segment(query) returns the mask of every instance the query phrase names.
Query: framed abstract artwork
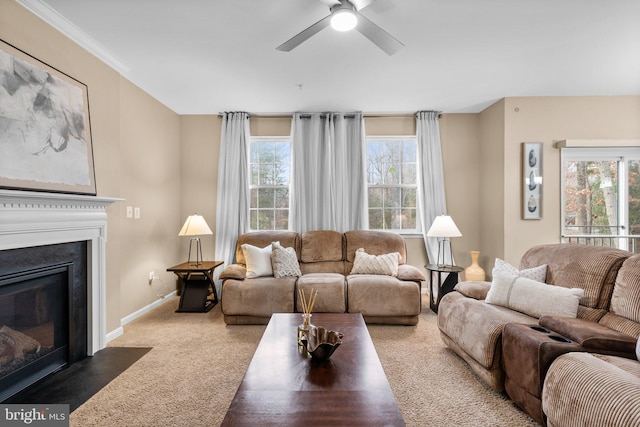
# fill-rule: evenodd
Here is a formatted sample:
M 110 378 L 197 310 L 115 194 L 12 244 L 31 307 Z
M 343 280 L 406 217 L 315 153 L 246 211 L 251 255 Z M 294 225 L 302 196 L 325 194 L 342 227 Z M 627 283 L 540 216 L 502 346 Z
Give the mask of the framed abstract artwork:
M 542 189 L 543 181 L 542 168 L 543 164 L 542 153 L 542 143 L 536 142 L 524 142 L 522 145 L 522 219 L 527 220 L 542 219 Z
M 96 190 L 87 86 L 62 72 L 42 62 L 8 43 L 0 41 L 0 188 L 96 195 Z

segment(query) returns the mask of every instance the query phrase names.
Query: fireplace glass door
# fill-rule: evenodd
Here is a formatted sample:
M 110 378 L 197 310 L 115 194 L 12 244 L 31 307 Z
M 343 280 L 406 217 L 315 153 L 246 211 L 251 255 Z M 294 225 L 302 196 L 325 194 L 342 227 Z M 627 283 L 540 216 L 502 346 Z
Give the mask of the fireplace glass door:
M 0 277 L 0 401 L 25 388 L 53 372 L 57 371 L 68 363 L 69 355 L 69 293 L 73 267 L 72 263 L 62 263 Z

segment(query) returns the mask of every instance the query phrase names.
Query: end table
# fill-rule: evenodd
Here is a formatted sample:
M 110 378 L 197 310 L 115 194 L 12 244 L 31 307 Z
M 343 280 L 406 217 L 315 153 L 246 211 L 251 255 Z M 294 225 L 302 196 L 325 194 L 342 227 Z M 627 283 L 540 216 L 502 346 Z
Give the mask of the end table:
M 454 287 L 458 282 L 458 273 L 464 270 L 462 267 L 456 266 L 441 266 L 433 264 L 429 264 L 424 267 L 429 271 L 430 276 L 429 295 L 429 301 L 431 310 L 437 313 L 439 304 L 444 295 L 452 291 Z M 437 275 L 437 289 L 438 291 L 436 299 L 434 301 L 434 275 Z M 447 274 L 444 281 L 442 281 L 442 274 Z
M 182 290 L 180 300 L 179 306 L 176 312 L 207 312 L 213 308 L 218 302 L 218 298 L 213 276 L 214 269 L 223 264 L 223 261 L 204 261 L 199 263 L 193 262 L 185 262 L 167 269 L 167 271 L 173 271 L 178 277 L 180 286 Z M 212 298 L 208 298 L 211 294 Z

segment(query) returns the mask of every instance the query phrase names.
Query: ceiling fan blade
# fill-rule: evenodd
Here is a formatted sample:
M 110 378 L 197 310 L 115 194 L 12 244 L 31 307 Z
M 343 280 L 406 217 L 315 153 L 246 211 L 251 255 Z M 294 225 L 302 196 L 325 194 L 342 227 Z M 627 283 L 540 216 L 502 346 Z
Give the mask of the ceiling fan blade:
M 368 6 L 376 0 L 349 0 L 349 2 L 355 6 L 358 11 Z
M 361 14 L 358 13 L 358 23 L 356 27 L 357 30 L 390 56 L 394 54 L 404 47 L 404 44 L 392 36 L 380 27 Z
M 330 21 L 331 15 L 329 15 L 324 18 L 310 26 L 276 48 L 278 50 L 288 52 L 290 51 L 320 31 L 330 25 Z

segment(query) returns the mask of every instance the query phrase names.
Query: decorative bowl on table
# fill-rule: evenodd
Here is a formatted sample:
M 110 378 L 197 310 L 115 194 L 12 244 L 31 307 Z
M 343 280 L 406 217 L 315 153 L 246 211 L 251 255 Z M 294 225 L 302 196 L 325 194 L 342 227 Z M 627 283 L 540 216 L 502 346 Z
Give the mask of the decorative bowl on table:
M 303 343 L 307 351 L 313 359 L 320 360 L 327 360 L 342 343 L 343 334 L 335 331 L 329 330 L 321 326 L 311 326 L 303 340 Z

